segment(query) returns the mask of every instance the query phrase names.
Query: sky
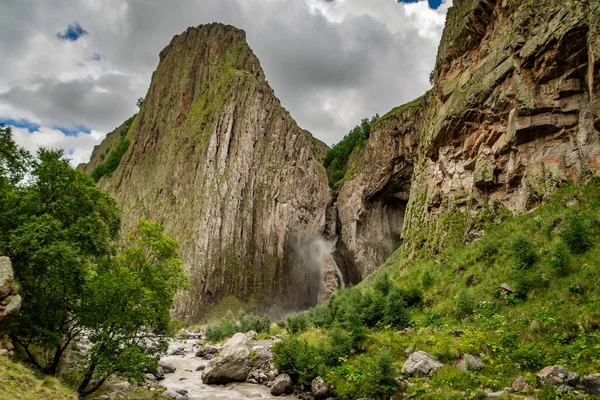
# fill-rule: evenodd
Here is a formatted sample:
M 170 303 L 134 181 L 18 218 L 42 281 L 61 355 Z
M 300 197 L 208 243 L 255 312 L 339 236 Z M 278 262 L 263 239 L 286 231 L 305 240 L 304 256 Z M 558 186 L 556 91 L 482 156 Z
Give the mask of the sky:
M 275 93 L 300 126 L 330 145 L 338 141 L 363 118 L 386 112 L 421 95 L 430 88 L 429 75 L 433 68 L 447 10 L 452 0 L 83 0 L 0 0 L 0 121 L 12 127 L 15 141 L 32 152 L 38 147 L 63 148 L 73 165 L 88 161 L 92 150 L 107 134 L 137 111 L 136 100 L 146 94 L 161 51 L 173 37 L 189 27 L 211 22 L 232 24 L 246 31 L 248 42 L 260 60 L 267 78 Z

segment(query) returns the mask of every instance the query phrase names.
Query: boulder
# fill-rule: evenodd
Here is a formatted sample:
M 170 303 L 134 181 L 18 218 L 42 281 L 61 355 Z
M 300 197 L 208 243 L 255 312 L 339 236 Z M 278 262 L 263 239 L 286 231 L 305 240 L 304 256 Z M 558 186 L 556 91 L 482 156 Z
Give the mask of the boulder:
M 438 361 L 433 356 L 423 351 L 416 351 L 410 355 L 408 359 L 404 364 L 402 368 L 402 373 L 405 373 L 411 376 L 419 375 L 421 376 L 425 376 L 438 371 L 445 365 Z
M 176 367 L 172 364 L 161 360 L 160 362 L 159 360 L 159 365 L 162 370 L 164 373 L 165 374 L 173 373 L 176 371 Z M 157 377 L 159 377 L 158 374 Z
M 271 394 L 274 396 L 279 396 L 285 394 L 289 394 L 292 392 L 293 388 L 291 379 L 288 374 L 279 374 L 275 380 L 271 389 Z
M 15 287 L 13 271 L 11 260 L 7 257 L 0 257 L 0 338 L 4 337 L 9 325 L 12 320 L 18 313 L 20 309 L 22 300 Z
M 585 389 L 586 393 L 595 395 L 596 394 L 600 394 L 600 373 L 595 373 L 597 374 L 593 374 L 585 376 L 584 375 L 583 381 L 583 385 Z
M 512 385 L 512 389 L 515 391 L 522 391 L 526 389 L 527 389 L 528 385 L 524 378 L 522 376 L 518 376 L 514 381 Z
M 327 397 L 329 390 L 327 383 L 321 377 L 317 377 L 312 381 L 311 386 L 311 390 L 313 395 L 316 399 L 323 398 Z
M 183 356 L 187 353 L 186 352 L 184 347 L 178 347 L 174 349 L 168 354 L 170 356 L 175 355 L 179 355 Z
M 251 343 L 247 336 L 242 333 L 237 333 L 225 343 L 220 353 L 209 362 L 202 374 L 202 381 L 206 384 L 224 384 L 232 382 L 242 382 L 246 380 L 251 369 L 250 350 Z
M 562 366 L 557 365 L 553 366 L 548 366 L 544 368 L 536 374 L 536 380 L 540 386 L 547 385 L 559 386 L 566 382 L 568 374 L 567 370 Z
M 218 352 L 218 348 L 214 346 L 206 345 L 200 345 L 196 353 L 196 357 L 203 357 L 208 354 L 214 355 L 214 354 Z
M 472 355 L 468 354 L 465 354 L 462 359 L 461 359 L 456 363 L 456 367 L 462 371 L 473 370 L 479 370 L 484 369 L 485 365 L 479 356 Z

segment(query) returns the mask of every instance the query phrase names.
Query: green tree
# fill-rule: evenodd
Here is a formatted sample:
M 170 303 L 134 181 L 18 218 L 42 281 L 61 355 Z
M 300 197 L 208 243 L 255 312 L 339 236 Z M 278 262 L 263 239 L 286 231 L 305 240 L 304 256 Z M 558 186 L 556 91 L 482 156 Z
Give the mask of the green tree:
M 11 128 L 0 122 L 0 188 L 9 184 L 13 185 L 19 182 L 25 174 L 29 166 L 31 159 L 30 154 L 15 143 L 12 137 L 12 133 Z
M 81 332 L 81 327 L 77 322 L 86 281 L 93 272 L 93 262 L 103 257 L 110 251 L 111 241 L 117 237 L 120 225 L 120 217 L 114 199 L 96 187 L 88 176 L 71 168 L 61 152 L 41 149 L 30 173 L 33 181 L 15 193 L 11 207 L 4 209 L 3 219 L 8 220 L 9 231 L 0 251 L 12 258 L 16 277 L 20 281 L 23 304 L 19 318 L 12 328 L 12 334 L 16 342 L 22 345 L 34 364 L 48 373 L 56 373 L 64 351 Z M 34 355 L 34 348 L 40 348 L 50 355 L 45 361 Z
M 83 397 L 98 389 L 109 376 L 115 373 L 127 374 L 134 379 L 142 381 L 145 369 L 155 371 L 158 357 L 166 351 L 169 338 L 173 336 L 179 327 L 170 317 L 176 291 L 186 285 L 187 279 L 183 271 L 177 251 L 178 245 L 176 241 L 164 234 L 162 226 L 157 223 L 140 220 L 137 231 L 128 240 L 115 257 L 111 258 L 100 264 L 94 276 L 86 287 L 80 322 L 92 334 L 88 337 L 93 346 L 88 359 L 84 379 L 77 390 Z M 96 383 L 88 388 L 93 377 Z

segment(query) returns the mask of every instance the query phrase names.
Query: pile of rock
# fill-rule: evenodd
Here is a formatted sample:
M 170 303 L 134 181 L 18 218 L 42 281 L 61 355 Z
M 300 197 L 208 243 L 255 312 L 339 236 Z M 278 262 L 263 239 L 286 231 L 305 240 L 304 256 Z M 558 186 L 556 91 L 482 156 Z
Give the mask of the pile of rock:
M 0 355 L 12 355 L 13 347 L 10 342 L 3 343 L 2 341 L 6 334 L 9 324 L 18 313 L 21 305 L 21 297 L 17 292 L 17 288 L 14 279 L 13 270 L 11 260 L 7 257 L 0 257 L 0 344 L 4 344 L 0 348 Z
M 271 349 L 272 340 L 255 341 L 250 339 L 255 333 L 249 332 L 245 334 L 238 333 L 228 340 L 220 350 L 212 346 L 202 345 L 195 355 L 205 358 L 210 357 L 210 361 L 202 373 L 202 381 L 207 384 L 227 384 L 225 383 L 247 381 L 251 383 L 260 383 L 271 387 L 278 374 L 273 364 Z
M 546 367 L 536 374 L 536 378 L 538 385 L 542 386 L 547 385 L 555 386 L 559 392 L 582 391 L 592 395 L 600 394 L 600 373 L 584 376 L 582 380 L 576 372 L 566 370 L 563 366 L 556 365 Z

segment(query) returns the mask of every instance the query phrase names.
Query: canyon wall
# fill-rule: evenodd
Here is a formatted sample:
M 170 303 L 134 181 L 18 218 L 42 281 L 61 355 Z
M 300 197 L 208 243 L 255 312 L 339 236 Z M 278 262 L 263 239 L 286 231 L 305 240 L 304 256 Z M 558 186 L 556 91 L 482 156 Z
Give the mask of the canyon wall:
M 185 299 L 180 299 L 178 312 L 189 320 L 196 319 L 203 308 L 228 294 L 269 302 L 285 294 L 287 300 L 301 307 L 312 304 L 316 295 L 297 283 L 313 271 L 293 271 L 298 265 L 294 260 L 295 246 L 325 231 L 326 211 L 332 197 L 321 161 L 328 147 L 300 128 L 275 96 L 256 57 L 246 42 L 245 32 L 219 23 L 189 29 L 174 38 L 160 54 L 160 61 L 139 114 L 107 137 L 94 151 L 91 161 L 83 168 L 90 172 L 109 159 L 121 142 L 129 144 L 116 170 L 100 178 L 99 185 L 114 195 L 123 211 L 124 231 L 128 233 L 141 217 L 162 222 L 166 232 L 180 241 L 180 254 L 190 278 L 191 290 Z

